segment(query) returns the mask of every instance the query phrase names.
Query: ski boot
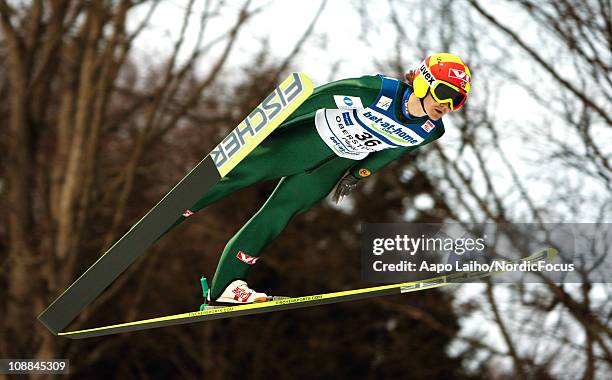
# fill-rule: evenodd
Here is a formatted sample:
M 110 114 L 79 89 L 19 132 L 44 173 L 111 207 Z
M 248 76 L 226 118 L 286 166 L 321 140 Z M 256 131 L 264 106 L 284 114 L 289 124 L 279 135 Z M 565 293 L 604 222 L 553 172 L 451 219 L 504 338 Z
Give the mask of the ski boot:
M 200 306 L 200 311 L 207 309 L 217 307 L 233 306 L 277 300 L 290 298 L 291 297 L 269 296 L 264 293 L 258 292 L 250 288 L 244 280 L 236 280 L 229 284 L 219 297 L 214 300 L 210 300 L 210 291 L 206 279 L 202 276 L 201 281 L 205 303 Z

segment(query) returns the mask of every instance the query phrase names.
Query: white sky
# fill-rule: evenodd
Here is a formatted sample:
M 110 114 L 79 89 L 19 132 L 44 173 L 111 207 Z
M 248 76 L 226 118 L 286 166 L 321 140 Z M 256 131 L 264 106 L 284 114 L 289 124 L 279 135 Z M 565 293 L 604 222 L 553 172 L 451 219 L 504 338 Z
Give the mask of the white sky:
M 348 0 L 330 0 L 316 26 L 315 33 L 329 33 L 330 37 L 326 53 L 310 54 L 302 54 L 298 65 L 318 84 L 327 82 L 331 63 L 339 59 L 343 60 L 337 79 L 346 77 L 363 75 L 372 71 L 371 61 L 363 58 L 363 46 L 357 39 L 360 32 L 360 17 L 352 8 Z M 240 44 L 235 50 L 230 59 L 232 64 L 246 63 L 260 47 L 259 38 L 269 37 L 271 50 L 275 56 L 281 58 L 289 54 L 316 14 L 320 3 L 313 1 L 276 1 L 268 2 L 254 1 L 251 8 L 266 4 L 272 4 L 248 23 L 240 38 Z M 168 0 L 161 3 L 151 22 L 152 27 L 147 29 L 137 41 L 138 50 L 145 52 L 157 51 L 166 53 L 171 51 L 172 43 L 178 38 L 187 0 Z M 229 25 L 234 22 L 241 2 L 234 6 L 229 6 L 224 9 L 224 20 L 217 20 L 210 23 L 207 41 L 216 35 L 223 34 Z M 189 41 L 185 46 L 192 47 L 197 33 L 197 17 L 203 8 L 203 2 L 199 2 L 194 8 L 194 15 L 190 21 L 190 28 L 187 34 Z M 381 44 L 367 54 L 377 54 L 385 56 L 393 41 L 389 38 L 387 47 Z M 145 14 L 148 5 L 145 6 L 129 20 L 133 23 Z M 312 48 L 313 42 L 308 40 L 307 45 Z M 184 49 L 183 53 L 188 53 L 191 49 Z M 381 5 L 387 4 L 381 1 Z
M 384 59 L 394 52 L 395 33 L 387 17 L 389 10 L 386 0 L 368 1 L 369 9 L 376 9 L 370 20 L 376 31 L 376 43 L 369 46 L 360 39 L 362 19 L 349 0 L 329 0 L 315 28 L 315 35 L 308 40 L 299 58 L 294 64 L 295 69 L 306 72 L 318 86 L 333 80 L 378 73 L 373 63 L 373 58 Z M 254 1 L 251 8 L 270 4 L 263 12 L 255 16 L 242 33 L 229 61 L 230 65 L 246 65 L 260 47 L 260 38 L 269 37 L 271 54 L 281 59 L 288 55 L 309 25 L 320 5 L 319 1 L 273 1 Z M 146 29 L 136 43 L 136 51 L 149 57 L 162 56 L 170 52 L 174 42 L 178 37 L 188 0 L 167 0 L 162 2 L 151 20 L 152 27 Z M 541 112 L 541 108 L 528 98 L 518 86 L 505 86 L 499 98 L 506 99 L 513 98 L 513 109 L 507 109 L 506 115 L 515 116 L 513 111 L 519 109 L 529 112 Z M 213 20 L 207 27 L 207 41 L 224 34 L 228 26 L 232 24 L 242 2 L 230 2 L 223 12 L 223 18 Z M 185 45 L 181 51 L 183 58 L 190 53 L 198 32 L 198 18 L 203 8 L 204 1 L 196 1 Z M 131 25 L 143 16 L 149 5 L 145 5 L 139 12 L 135 12 L 129 20 Z M 408 19 L 405 25 L 409 34 L 416 34 L 416 27 Z M 332 64 L 340 60 L 338 71 L 333 78 L 329 77 Z M 475 84 L 471 99 L 478 99 L 478 77 L 476 72 Z M 327 35 L 324 49 L 319 48 L 323 35 Z M 415 67 L 423 57 L 418 57 L 412 63 Z M 206 58 L 203 62 L 212 62 Z

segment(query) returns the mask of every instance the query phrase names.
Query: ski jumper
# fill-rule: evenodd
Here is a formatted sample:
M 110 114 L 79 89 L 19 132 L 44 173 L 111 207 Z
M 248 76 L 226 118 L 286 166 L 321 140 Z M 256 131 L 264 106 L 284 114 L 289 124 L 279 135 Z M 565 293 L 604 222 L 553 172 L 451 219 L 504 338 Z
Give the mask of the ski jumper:
M 231 282 L 237 279 L 246 279 L 249 270 L 257 261 L 264 248 L 281 233 L 294 215 L 304 212 L 330 193 L 338 181 L 348 172 L 358 179 L 365 178 L 401 156 L 435 140 L 445 132 L 442 120 L 432 121 L 426 116 L 415 119 L 406 113 L 404 104 L 413 90 L 407 83 L 379 75 L 337 81 L 316 88 L 313 93 L 296 111 L 229 173 L 207 192 L 169 230 L 180 223 L 188 216 L 241 188 L 271 179 L 280 179 L 275 189 L 261 208 L 251 218 L 228 242 L 222 254 L 211 285 L 211 299 L 216 299 Z

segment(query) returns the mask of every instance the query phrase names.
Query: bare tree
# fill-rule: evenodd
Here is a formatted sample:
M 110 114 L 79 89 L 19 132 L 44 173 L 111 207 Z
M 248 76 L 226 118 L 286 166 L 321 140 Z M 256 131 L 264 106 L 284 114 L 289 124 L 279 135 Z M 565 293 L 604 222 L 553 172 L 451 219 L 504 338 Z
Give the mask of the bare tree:
M 574 221 L 610 222 L 610 141 L 612 134 L 610 115 L 612 44 L 610 3 L 606 2 L 542 2 L 520 1 L 488 7 L 475 0 L 463 2 L 441 1 L 431 3 L 388 1 L 389 16 L 397 32 L 398 55 L 377 63 L 383 70 L 400 76 L 415 64 L 415 60 L 433 51 L 451 51 L 461 56 L 472 69 L 474 94 L 460 113 L 453 115 L 447 135 L 403 170 L 424 175 L 432 185 L 429 195 L 434 201 L 429 219 L 462 222 L 534 222 L 545 230 L 549 222 Z M 486 287 L 483 294 L 469 302 L 498 327 L 507 351 L 481 346 L 487 358 L 512 358 L 512 378 L 548 377 L 593 379 L 610 370 L 610 310 L 605 301 L 610 299 L 610 288 L 604 284 L 594 284 L 610 269 L 605 257 L 609 246 L 593 246 L 584 255 L 578 274 L 581 285 L 569 286 L 550 283 L 533 286 Z M 512 107 L 512 99 L 502 98 L 509 82 L 518 85 L 543 116 L 538 118 L 531 107 L 526 112 L 512 108 L 518 120 L 508 120 L 499 110 Z M 365 2 L 356 2 L 364 12 L 364 30 L 374 42 L 378 36 Z M 554 331 L 540 328 L 551 314 L 560 316 L 560 328 Z M 502 376 L 498 371 L 490 367 L 492 376 Z M 585 338 L 574 341 L 577 331 Z M 550 349 L 548 355 L 541 354 L 544 346 Z
M 3 63 L 7 66 L 3 73 L 2 92 L 8 102 L 3 104 L 3 163 L 2 167 L 3 219 L 7 221 L 7 256 L 3 260 L 7 296 L 2 298 L 3 320 L 0 356 L 50 358 L 59 356 L 68 349 L 67 342 L 56 339 L 35 322 L 36 315 L 82 271 L 83 267 L 107 248 L 136 217 L 129 206 L 138 192 L 135 186 L 140 179 L 147 151 L 156 147 L 172 131 L 185 122 L 192 111 L 202 105 L 202 94 L 212 87 L 226 64 L 242 29 L 261 8 L 253 8 L 248 0 L 240 6 L 224 34 L 208 39 L 206 27 L 226 5 L 222 2 L 206 1 L 197 22 L 199 30 L 195 46 L 186 59 L 179 60 L 179 51 L 184 50 L 186 31 L 196 2 L 188 1 L 180 27 L 180 35 L 167 59 L 150 65 L 151 73 L 142 82 L 130 56 L 135 41 L 146 28 L 159 3 L 126 0 L 112 3 L 97 1 L 35 1 L 30 4 L 1 2 Z M 122 279 L 77 322 L 76 327 L 91 314 L 100 313 L 106 301 L 114 296 L 126 280 Z M 220 54 L 208 58 L 208 69 L 203 75 L 194 69 L 214 47 L 220 47 Z M 140 24 L 130 30 L 126 26 L 127 17 L 137 10 L 144 11 Z M 82 358 L 84 363 L 91 362 L 109 347 L 103 345 Z M 96 232 L 91 222 L 99 218 L 108 222 L 107 227 Z M 168 184 L 169 176 L 161 176 L 164 184 L 154 191 L 158 197 Z
M 273 88 L 300 54 L 327 2 L 322 0 L 320 8 L 291 51 L 280 57 L 272 57 L 264 40 L 259 54 L 243 67 L 237 67 L 231 58 L 248 24 L 270 4 L 256 5 L 247 0 L 239 3 L 212 0 L 173 2 L 123 0 L 115 2 L 70 0 L 21 2 L 2 1 L 0 7 L 2 22 L 0 50 L 0 116 L 9 122 L 0 124 L 0 207 L 1 285 L 0 358 L 70 358 L 72 377 L 107 376 L 98 370 L 104 366 L 116 377 L 171 377 L 178 371 L 183 378 L 201 378 L 202 373 L 222 379 L 229 370 L 231 357 L 225 354 L 234 345 L 216 333 L 213 326 L 169 331 L 164 335 L 143 333 L 136 341 L 122 335 L 101 342 L 70 341 L 52 336 L 35 320 L 37 315 L 151 207 Z M 138 260 L 71 324 L 71 328 L 111 323 L 181 311 L 199 301 L 202 295 L 192 291 L 202 268 L 212 268 L 234 223 L 239 223 L 253 202 L 252 196 L 236 200 L 232 205 L 212 206 L 207 218 L 156 244 L 144 260 Z M 182 9 L 182 18 L 176 24 L 177 35 L 167 55 L 147 56 L 138 50 L 138 40 L 152 27 L 151 20 L 165 5 Z M 159 367 L 154 371 L 147 365 L 162 357 L 168 376 Z M 156 296 L 166 288 L 173 298 Z M 166 260 L 160 253 L 173 253 L 172 260 Z M 201 340 L 212 342 L 202 347 Z M 205 247 L 206 255 L 196 248 Z

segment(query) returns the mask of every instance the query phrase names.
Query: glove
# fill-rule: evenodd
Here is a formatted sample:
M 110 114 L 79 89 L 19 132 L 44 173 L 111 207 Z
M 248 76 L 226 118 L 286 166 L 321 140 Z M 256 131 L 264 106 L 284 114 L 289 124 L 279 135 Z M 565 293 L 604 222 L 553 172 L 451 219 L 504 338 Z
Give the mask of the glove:
M 345 196 L 349 195 L 357 186 L 359 179 L 357 179 L 351 174 L 349 173 L 341 179 L 337 185 L 333 195 L 332 200 L 339 204 L 343 200 Z

